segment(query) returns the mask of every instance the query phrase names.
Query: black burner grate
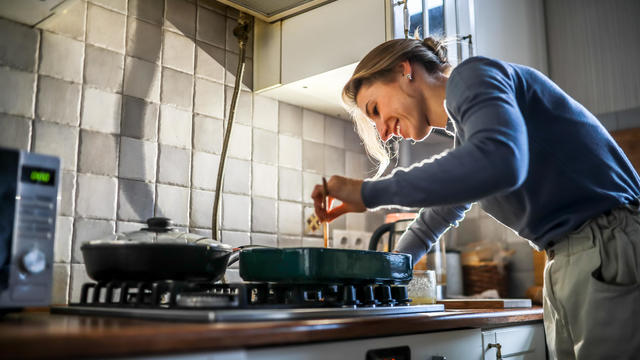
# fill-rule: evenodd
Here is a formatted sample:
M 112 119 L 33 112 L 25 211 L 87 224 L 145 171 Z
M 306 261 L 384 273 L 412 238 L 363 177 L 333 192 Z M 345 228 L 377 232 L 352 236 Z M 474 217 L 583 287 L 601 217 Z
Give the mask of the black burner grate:
M 237 308 L 302 308 L 325 307 L 387 307 L 407 305 L 412 301 L 408 298 L 406 286 L 400 285 L 351 285 L 252 283 L 220 284 L 203 282 L 160 281 L 152 282 L 138 282 L 112 281 L 110 282 L 87 283 L 82 286 L 80 302 L 71 305 L 111 307 L 156 308 L 207 308 L 214 309 Z

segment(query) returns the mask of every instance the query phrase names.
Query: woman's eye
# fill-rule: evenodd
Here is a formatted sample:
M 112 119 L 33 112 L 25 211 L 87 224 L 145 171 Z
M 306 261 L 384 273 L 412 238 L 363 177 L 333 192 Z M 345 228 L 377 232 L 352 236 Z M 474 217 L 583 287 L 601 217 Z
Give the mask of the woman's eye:
M 374 106 L 373 109 L 373 115 L 378 115 L 378 111 L 377 106 Z

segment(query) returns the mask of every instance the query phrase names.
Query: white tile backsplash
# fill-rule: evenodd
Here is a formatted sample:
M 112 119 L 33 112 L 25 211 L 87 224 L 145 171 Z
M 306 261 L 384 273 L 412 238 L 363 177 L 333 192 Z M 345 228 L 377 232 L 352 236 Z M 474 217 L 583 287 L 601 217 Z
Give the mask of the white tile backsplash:
M 211 191 L 215 191 L 216 181 L 220 159 L 220 155 L 211 154 L 197 151 L 193 151 L 193 164 L 192 183 L 192 187 Z
M 221 119 L 224 117 L 224 85 L 201 78 L 196 78 L 195 83 L 194 112 Z
M 277 201 L 273 199 L 257 197 L 253 197 L 252 210 L 252 219 L 251 230 L 255 232 L 274 233 L 277 231 Z
M 220 154 L 222 149 L 223 135 L 223 121 L 218 119 L 207 117 L 203 115 L 196 114 L 194 115 L 193 132 L 193 143 L 194 149 L 206 152 Z
M 211 191 L 206 191 L 191 189 L 190 214 L 190 226 L 207 229 L 211 229 L 212 221 L 212 213 L 215 193 Z
M 104 176 L 85 174 L 80 173 L 77 177 L 77 193 L 76 216 L 89 218 L 108 219 L 115 219 L 116 211 L 116 196 L 117 182 L 116 178 Z
M 184 226 L 188 225 L 188 216 L 190 192 L 188 188 L 158 184 L 157 187 L 157 200 L 155 216 L 167 217 L 173 220 L 174 224 Z
M 119 187 L 118 196 L 118 208 L 117 219 L 119 220 L 143 222 L 147 219 L 154 216 L 155 188 L 152 184 L 134 180 L 120 179 L 118 183 Z
M 135 57 L 156 63 L 160 61 L 162 44 L 162 31 L 160 26 L 148 23 L 148 22 L 139 20 L 134 17 L 128 17 L 126 51 L 127 55 Z
M 122 95 L 107 92 L 89 87 L 85 87 L 83 93 L 82 119 L 80 124 L 83 129 L 93 130 L 108 133 L 116 134 L 120 132 L 121 119 L 122 99 Z
M 216 47 L 201 41 L 197 41 L 196 56 L 195 72 L 197 76 L 199 76 L 222 83 L 224 82 L 225 64 L 225 53 L 224 49 Z
M 157 181 L 164 184 L 177 185 L 188 187 L 190 184 L 191 160 L 191 151 L 166 145 L 160 145 L 159 148 L 158 173 L 158 177 Z
M 32 121 L 27 118 L 19 117 L 6 114 L 0 114 L 0 122 L 2 125 L 2 132 L 0 132 L 0 146 L 12 148 L 17 148 L 25 150 L 29 150 L 31 137 Z
M 253 171 L 252 174 L 252 192 L 254 196 L 259 196 L 273 198 L 277 198 L 278 184 L 278 168 L 272 165 L 262 164 L 254 162 L 252 166 Z
M 70 263 L 71 259 L 71 250 L 73 227 L 73 217 L 61 216 L 57 216 L 54 246 L 54 262 L 61 263 Z
M 81 85 L 45 76 L 38 76 L 38 92 L 36 112 L 36 118 L 42 120 L 77 126 L 79 122 L 80 97 Z M 10 82 L 7 86 L 11 86 Z
M 252 138 L 252 130 L 250 126 L 243 125 L 234 123 L 232 127 L 230 141 L 229 145 L 228 156 L 246 160 L 251 160 Z
M 128 95 L 155 102 L 159 102 L 160 94 L 160 67 L 156 64 L 143 60 L 127 56 L 125 60 L 124 91 L 124 95 Z
M 324 142 L 324 132 L 325 122 L 324 115 L 311 110 L 303 109 L 302 113 L 303 135 L 303 139 L 317 142 L 322 143 Z
M 36 74 L 29 73 L 8 68 L 4 68 L 0 67 L 0 83 L 4 89 L 11 89 L 11 91 L 0 91 L 0 112 L 15 115 L 23 116 L 32 118 L 34 114 L 34 106 Z
M 275 132 L 278 132 L 278 120 L 279 110 L 278 101 L 261 95 L 254 95 L 253 100 L 254 104 L 253 111 L 253 127 Z
M 302 142 L 300 138 L 284 135 L 279 135 L 278 144 L 279 165 L 282 166 L 297 169 L 301 169 L 302 163 Z
M 124 14 L 118 13 L 89 3 L 87 10 L 87 24 L 86 41 L 91 44 L 124 53 L 125 47 L 125 40 L 126 18 Z
M 76 160 L 78 148 L 78 128 L 44 121 L 33 121 L 33 151 L 40 153 L 57 156 L 61 159 L 61 167 L 65 170 L 76 170 Z
M 278 179 L 279 179 L 279 186 L 278 197 L 280 200 L 284 200 L 295 201 L 300 202 L 302 193 L 302 172 L 299 170 L 280 167 Z
M 124 68 L 124 55 L 110 50 L 90 45 L 86 45 L 85 49 L 84 79 L 84 84 L 108 91 L 117 92 L 122 92 L 122 87 Z
M 248 161 L 230 158 L 226 160 L 223 191 L 232 193 L 250 195 L 251 193 L 251 163 Z
M 48 32 L 42 33 L 39 73 L 48 76 L 78 83 L 82 82 L 82 70 L 84 46 L 83 42 L 74 40 L 64 36 Z M 62 57 L 66 61 L 59 61 Z
M 18 70 L 33 72 L 36 68 L 36 56 L 40 32 L 28 26 L 24 25 L 4 19 L 0 19 L 0 48 L 4 49 L 0 53 L 0 65 L 11 67 Z
M 250 231 L 251 217 L 251 199 L 249 196 L 230 194 L 222 194 L 222 228 L 228 230 L 246 231 L 246 232 Z
M 192 74 L 194 73 L 194 68 L 195 46 L 193 41 L 188 38 L 170 31 L 164 31 L 163 55 L 163 65 L 177 70 Z
M 145 181 L 155 181 L 156 177 L 157 151 L 157 145 L 154 143 L 121 136 L 120 146 L 119 163 L 119 176 L 122 178 L 133 179 Z
M 292 235 L 302 235 L 303 220 L 302 218 L 303 212 L 302 205 L 299 203 L 284 201 L 278 201 L 278 232 L 283 234 Z
M 188 111 L 182 110 L 169 105 L 162 105 L 160 109 L 159 143 L 189 149 L 191 148 L 192 138 L 192 113 Z
M 164 25 L 167 28 L 192 38 L 195 36 L 196 14 L 196 7 L 195 3 L 182 0 L 173 0 L 166 3 L 167 8 L 166 11 L 166 19 Z

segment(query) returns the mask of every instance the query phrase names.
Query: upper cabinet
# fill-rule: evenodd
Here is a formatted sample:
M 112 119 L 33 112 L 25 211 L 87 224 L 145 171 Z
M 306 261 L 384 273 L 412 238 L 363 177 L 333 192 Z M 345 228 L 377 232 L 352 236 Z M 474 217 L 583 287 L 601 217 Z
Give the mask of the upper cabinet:
M 337 0 L 301 14 L 272 23 L 256 20 L 254 48 L 254 91 L 258 93 L 336 117 L 344 118 L 348 116 L 342 107 L 340 97 L 342 88 L 353 72 L 359 61 L 372 49 L 384 41 L 405 36 L 404 29 L 407 25 L 411 37 L 417 28 L 420 36 L 430 35 L 447 41 L 450 62 L 455 65 L 470 55 L 483 55 L 532 66 L 544 72 L 547 67 L 542 0 L 409 0 L 405 7 L 404 1 L 392 0 Z

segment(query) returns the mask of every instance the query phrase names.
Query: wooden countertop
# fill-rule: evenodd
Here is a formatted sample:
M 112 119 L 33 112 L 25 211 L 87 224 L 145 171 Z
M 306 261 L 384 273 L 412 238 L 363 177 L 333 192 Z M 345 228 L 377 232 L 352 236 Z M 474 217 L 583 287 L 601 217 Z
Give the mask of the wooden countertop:
M 294 344 L 387 336 L 466 328 L 486 328 L 542 320 L 542 308 L 535 307 L 527 309 L 453 310 L 430 313 L 354 318 L 292 321 L 230 323 L 183 323 L 103 317 L 50 314 L 46 312 L 32 312 L 9 314 L 0 319 L 0 358 L 58 358 L 123 356 L 213 351 L 225 349 Z

